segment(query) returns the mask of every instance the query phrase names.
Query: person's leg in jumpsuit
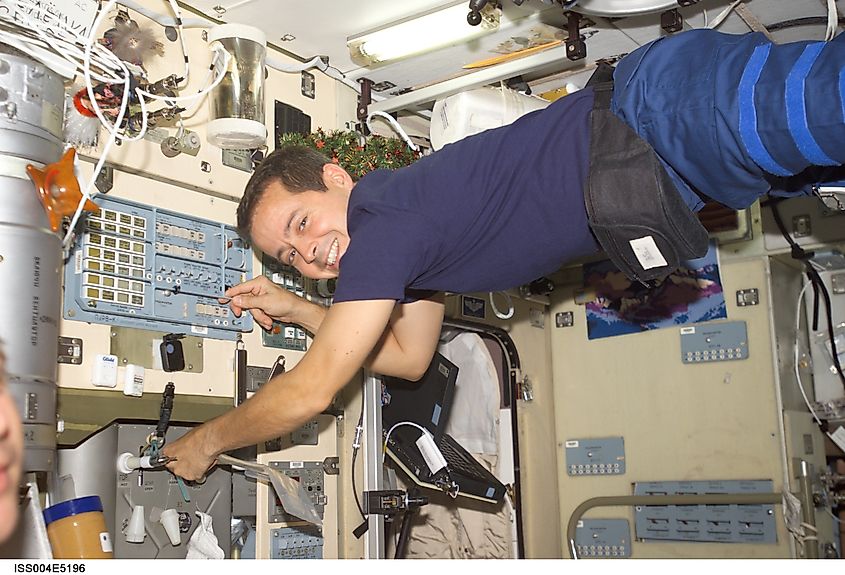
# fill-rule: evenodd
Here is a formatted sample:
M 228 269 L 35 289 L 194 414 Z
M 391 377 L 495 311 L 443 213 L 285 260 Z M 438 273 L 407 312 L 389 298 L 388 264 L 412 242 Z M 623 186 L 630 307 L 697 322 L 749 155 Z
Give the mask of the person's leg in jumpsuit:
M 845 39 L 842 35 L 830 42 L 799 42 L 779 45 L 771 43 L 761 34 L 729 35 L 710 30 L 695 30 L 659 39 L 634 51 L 619 63 L 614 74 L 613 112 L 625 121 L 656 150 L 688 205 L 696 211 L 708 197 L 735 209 L 746 208 L 763 194 L 796 195 L 809 193 L 811 183 L 842 180 L 845 174 L 841 166 L 845 161 Z

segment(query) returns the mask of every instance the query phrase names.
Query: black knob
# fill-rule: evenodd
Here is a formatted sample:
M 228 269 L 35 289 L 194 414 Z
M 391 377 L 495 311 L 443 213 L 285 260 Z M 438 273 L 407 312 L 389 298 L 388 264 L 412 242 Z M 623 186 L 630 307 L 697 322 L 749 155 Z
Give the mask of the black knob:
M 472 26 L 476 26 L 481 23 L 482 17 L 480 12 L 475 10 L 471 10 L 467 16 L 467 20 L 468 24 Z

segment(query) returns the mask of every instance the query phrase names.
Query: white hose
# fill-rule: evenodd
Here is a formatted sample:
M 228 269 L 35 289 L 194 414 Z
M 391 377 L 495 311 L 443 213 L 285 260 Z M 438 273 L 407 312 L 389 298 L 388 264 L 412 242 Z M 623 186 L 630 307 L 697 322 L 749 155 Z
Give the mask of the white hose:
M 419 151 L 419 147 L 415 144 L 413 142 L 405 131 L 397 121 L 390 115 L 382 111 L 373 111 L 368 114 L 365 122 L 370 132 L 373 132 L 370 122 L 373 116 L 377 116 L 387 120 L 390 126 L 394 129 L 413 151 Z

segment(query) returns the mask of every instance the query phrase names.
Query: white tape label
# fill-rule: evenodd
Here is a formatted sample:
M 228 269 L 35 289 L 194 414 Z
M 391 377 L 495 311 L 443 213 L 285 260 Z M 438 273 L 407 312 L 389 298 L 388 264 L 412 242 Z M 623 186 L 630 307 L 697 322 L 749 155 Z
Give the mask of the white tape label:
M 647 236 L 631 240 L 629 242 L 635 256 L 644 270 L 646 270 L 658 267 L 667 266 L 667 262 L 658 248 L 652 236 Z

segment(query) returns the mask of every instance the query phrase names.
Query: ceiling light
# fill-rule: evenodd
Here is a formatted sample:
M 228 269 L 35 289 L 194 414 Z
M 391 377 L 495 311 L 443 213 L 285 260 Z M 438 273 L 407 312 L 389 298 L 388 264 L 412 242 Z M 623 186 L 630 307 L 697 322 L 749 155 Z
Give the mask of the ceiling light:
M 499 25 L 499 11 L 489 4 L 482 12 L 482 22 L 476 26 L 472 26 L 467 23 L 467 3 L 463 1 L 446 8 L 428 12 L 400 21 L 370 32 L 350 37 L 347 42 L 352 60 L 363 67 L 383 62 L 395 60 L 460 43 L 482 36 L 497 29 Z

